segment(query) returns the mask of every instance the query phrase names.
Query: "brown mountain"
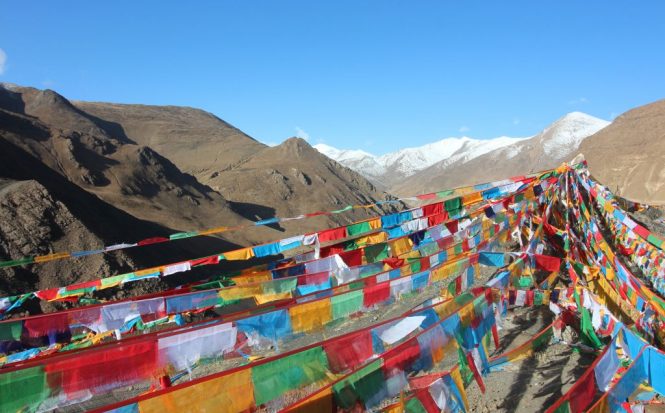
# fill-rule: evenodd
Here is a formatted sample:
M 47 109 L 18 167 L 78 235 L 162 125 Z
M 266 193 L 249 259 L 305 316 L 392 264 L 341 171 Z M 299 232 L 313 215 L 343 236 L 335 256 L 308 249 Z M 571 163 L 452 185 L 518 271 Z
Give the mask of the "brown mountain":
M 56 251 L 93 248 L 186 230 L 195 230 L 221 226 L 252 225 L 254 221 L 278 215 L 292 216 L 319 210 L 327 211 L 351 204 L 370 203 L 387 197 L 360 175 L 322 156 L 303 141 L 289 140 L 275 149 L 259 143 L 218 118 L 199 110 L 187 108 L 72 102 L 53 91 L 0 84 L 0 175 L 6 182 L 0 196 L 0 216 L 11 217 L 19 201 L 41 218 L 26 215 L 16 223 L 20 229 L 0 226 L 0 260 Z M 59 285 L 117 272 L 135 263 L 138 267 L 193 257 L 278 238 L 292 234 L 367 217 L 369 211 L 362 210 L 338 215 L 226 233 L 220 238 L 206 237 L 132 250 L 113 256 L 66 261 L 29 267 L 28 272 L 0 270 L 0 291 L 17 292 L 32 288 Z M 35 193 L 37 197 L 16 197 L 20 187 Z
M 148 146 L 167 158 L 185 172 L 195 176 L 204 184 L 211 174 L 225 169 L 240 162 L 257 151 L 267 147 L 236 128 L 215 116 L 200 109 L 172 106 L 156 106 L 73 101 L 73 105 L 103 123 L 117 134 L 141 145 Z
M 34 122 L 41 131 L 41 137 L 6 131 L 4 137 L 77 185 L 139 218 L 175 228 L 200 228 L 214 223 L 235 225 L 243 221 L 242 217 L 233 212 L 223 197 L 200 183 L 193 177 L 180 171 L 174 164 L 150 147 L 137 144 L 104 122 L 81 111 L 63 97 L 52 91 L 27 88 L 12 88 L 12 90 L 0 89 L 0 108 L 4 108 L 13 119 L 7 123 L 22 122 Z
M 148 145 L 172 161 L 182 170 L 192 175 L 232 202 L 233 209 L 251 220 L 263 219 L 274 215 L 295 216 L 317 210 L 329 210 L 350 204 L 367 203 L 385 199 L 386 195 L 362 176 L 321 155 L 304 141 L 293 138 L 273 148 L 257 141 L 212 114 L 198 109 L 170 106 L 133 105 L 75 101 L 74 105 L 81 110 L 112 125 L 129 139 L 143 145 Z M 326 225 L 341 224 L 366 217 L 365 210 L 329 218 L 318 218 L 305 222 L 294 222 L 284 225 L 293 231 L 311 230 Z
M 96 250 L 108 245 L 137 240 L 152 236 L 167 236 L 174 230 L 157 224 L 139 219 L 110 204 L 68 180 L 22 148 L 4 138 L 10 134 L 5 130 L 0 135 L 0 152 L 2 159 L 0 163 L 0 221 L 0 260 L 15 259 L 33 255 L 43 255 L 59 251 Z M 222 239 L 206 237 L 194 239 L 187 242 L 178 242 L 74 259 L 62 260 L 31 266 L 0 269 L 0 296 L 8 295 L 91 280 L 121 272 L 126 272 L 137 266 L 141 268 L 169 261 L 175 261 L 234 248 L 238 246 Z M 30 123 L 20 125 L 0 110 L 0 125 L 21 126 L 23 136 L 44 136 L 45 131 Z M 161 286 L 153 282 L 146 285 L 139 283 L 131 284 L 126 293 L 153 291 Z M 200 270 L 197 275 L 206 273 Z
M 373 184 L 359 174 L 324 156 L 302 139 L 293 137 L 274 147 L 266 147 L 249 157 L 243 162 L 213 175 L 207 183 L 243 209 L 249 211 L 256 210 L 257 217 L 266 218 L 272 211 L 261 212 L 255 208 L 269 205 L 274 207 L 276 214 L 280 216 L 294 216 L 319 210 L 328 211 L 355 204 L 369 204 L 392 197 L 377 190 Z M 367 211 L 363 209 L 327 218 L 322 217 L 308 220 L 301 224 L 300 229 L 313 230 L 324 225 L 326 221 L 341 225 L 352 219 L 357 220 L 367 217 Z M 393 210 L 390 206 L 383 210 Z
M 616 118 L 611 125 L 585 140 L 578 150 L 583 153 L 588 161 L 592 174 L 603 183 L 618 194 L 632 200 L 654 204 L 665 205 L 665 99 L 630 110 Z

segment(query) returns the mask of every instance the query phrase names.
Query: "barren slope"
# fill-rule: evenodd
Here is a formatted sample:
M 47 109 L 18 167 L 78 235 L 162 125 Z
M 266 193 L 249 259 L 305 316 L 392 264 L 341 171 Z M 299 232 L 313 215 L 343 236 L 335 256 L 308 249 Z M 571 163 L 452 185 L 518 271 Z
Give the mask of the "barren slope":
M 203 183 L 215 172 L 226 169 L 266 146 L 250 137 L 231 125 L 211 114 L 199 109 L 174 106 L 156 106 L 74 101 L 76 107 L 97 118 L 118 134 L 140 145 L 148 146 L 170 160 L 182 170 L 195 176 Z
M 264 148 L 242 163 L 212 178 L 208 183 L 241 209 L 262 218 L 267 218 L 272 212 L 282 216 L 294 216 L 318 210 L 328 211 L 354 204 L 369 204 L 392 197 L 378 190 L 367 179 L 321 154 L 302 139 L 291 138 L 277 146 Z M 310 219 L 298 227 L 304 230 L 319 228 L 327 221 L 333 224 L 342 224 L 354 219 L 361 219 L 369 216 L 366 210 L 357 210 L 328 218 Z M 393 208 L 386 206 L 385 211 Z
M 590 170 L 598 180 L 620 195 L 632 200 L 656 204 L 665 204 L 665 99 L 628 111 L 617 118 L 611 125 L 585 140 L 580 147 L 580 151 L 584 154 L 589 163 Z
M 90 116 L 72 105 L 65 98 L 50 90 L 43 91 L 30 88 L 13 88 L 9 90 L 0 88 L 0 116 L 6 126 L 0 130 L 1 136 L 23 149 L 54 171 L 65 177 L 73 183 L 138 218 L 157 223 L 165 227 L 181 230 L 203 229 L 211 227 L 236 225 L 247 221 L 240 215 L 233 211 L 227 201 L 218 193 L 197 181 L 193 176 L 184 173 L 166 158 L 148 146 L 138 145 L 119 133 L 106 122 Z

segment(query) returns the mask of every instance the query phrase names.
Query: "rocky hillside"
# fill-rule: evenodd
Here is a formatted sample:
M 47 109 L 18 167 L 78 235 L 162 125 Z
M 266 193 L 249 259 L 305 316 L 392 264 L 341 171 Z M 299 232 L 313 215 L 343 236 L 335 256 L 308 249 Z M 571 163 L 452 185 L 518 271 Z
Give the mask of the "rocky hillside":
M 230 202 L 231 208 L 246 219 L 252 220 L 263 219 L 274 215 L 295 216 L 315 210 L 328 210 L 349 204 L 368 203 L 384 199 L 387 195 L 379 190 L 364 177 L 321 155 L 303 141 L 288 140 L 274 149 L 253 139 L 236 128 L 211 114 L 198 109 L 169 106 L 132 105 L 74 101 L 74 106 L 123 134 L 128 140 L 150 147 L 173 162 L 181 170 L 191 175 Z M 330 218 L 318 218 L 306 223 L 294 222 L 287 224 L 289 230 L 300 231 L 328 225 L 339 224 L 366 217 L 365 210 Z
M 294 216 L 311 211 L 338 209 L 353 204 L 370 204 L 390 197 L 379 191 L 366 178 L 319 153 L 305 141 L 299 138 L 290 138 L 278 146 L 265 148 L 239 164 L 213 176 L 207 183 L 238 205 L 238 210 L 251 211 L 255 209 L 257 217 L 264 218 L 274 213 L 281 216 Z M 328 218 L 337 224 L 342 224 L 350 218 L 361 219 L 367 216 L 365 209 Z M 306 229 L 313 230 L 322 225 L 321 217 L 304 222 Z M 266 210 L 265 206 L 274 206 L 274 211 Z
M 102 239 L 96 234 L 88 229 L 83 221 L 79 219 L 59 200 L 54 197 L 44 186 L 33 180 L 24 181 L 0 180 L 0 258 L 28 256 L 34 254 L 44 255 L 56 251 L 68 250 L 73 244 L 82 249 L 95 249 L 104 244 Z M 43 268 L 37 273 L 21 268 L 16 268 L 3 270 L 4 276 L 0 278 L 0 292 L 3 296 L 37 288 L 48 288 L 71 283 L 96 274 L 107 274 L 129 268 L 133 265 L 133 261 L 122 251 L 115 254 L 90 256 L 86 261 L 76 260 L 71 262 L 59 261 L 43 264 Z
M 88 114 L 98 119 L 117 134 L 140 145 L 148 146 L 167 158 L 183 171 L 194 176 L 202 183 L 206 183 L 210 176 L 234 165 L 267 146 L 250 137 L 231 125 L 211 114 L 200 109 L 172 106 L 155 106 L 73 101 L 73 105 Z
M 18 220 L 24 232 L 9 227 L 7 234 L 0 234 L 0 259 L 12 259 L 54 251 L 83 249 L 139 240 L 151 236 L 164 236 L 174 232 L 225 226 L 246 225 L 276 215 L 294 216 L 318 210 L 329 211 L 343 205 L 374 202 L 387 196 L 358 174 L 321 155 L 304 142 L 289 140 L 275 149 L 261 144 L 218 118 L 199 110 L 187 108 L 72 102 L 53 91 L 0 84 L 0 178 L 6 181 L 5 188 L 40 188 L 36 193 L 58 208 L 41 206 L 32 198 L 23 199 L 27 208 L 35 207 L 40 219 Z M 27 285 L 35 287 L 66 284 L 81 279 L 84 272 L 90 276 L 108 275 L 133 264 L 143 266 L 189 258 L 274 239 L 311 229 L 368 217 L 368 210 L 330 217 L 321 217 L 306 221 L 294 221 L 284 226 L 261 227 L 227 233 L 221 238 L 198 238 L 159 246 L 128 250 L 127 255 L 95 262 L 67 260 L 57 264 L 32 266 L 24 275 L 0 269 L 1 288 L 10 291 L 25 290 Z M 16 195 L 4 202 L 8 191 L 3 192 L 2 216 L 14 213 Z
M 632 200 L 661 205 L 665 204 L 665 99 L 629 111 L 616 118 L 611 125 L 585 140 L 579 148 L 589 162 L 590 169 L 596 178 L 620 195 Z
M 63 97 L 52 91 L 27 88 L 14 88 L 9 90 L 0 89 L 0 108 L 5 109 L 4 118 L 9 126 L 23 124 L 24 130 L 4 130 L 3 137 L 26 151 L 50 168 L 80 187 L 137 217 L 172 228 L 200 228 L 213 222 L 236 224 L 243 221 L 242 217 L 233 212 L 224 198 L 179 169 L 174 164 L 151 147 L 137 144 L 96 118 L 81 111 Z
M 167 236 L 175 230 L 151 222 L 139 219 L 114 206 L 76 185 L 22 149 L 0 136 L 0 153 L 2 157 L 0 164 L 1 187 L 0 192 L 0 260 L 17 259 L 27 256 L 48 254 L 53 252 L 98 249 L 108 245 L 137 240 L 153 236 Z M 204 237 L 187 241 L 140 248 L 76 259 L 71 259 L 13 269 L 0 269 L 0 293 L 11 294 L 90 280 L 120 272 L 125 272 L 136 266 L 141 268 L 158 264 L 207 254 L 234 248 L 239 245 L 218 238 Z M 143 291 L 141 283 L 136 283 L 129 288 Z M 152 289 L 160 287 L 152 283 Z

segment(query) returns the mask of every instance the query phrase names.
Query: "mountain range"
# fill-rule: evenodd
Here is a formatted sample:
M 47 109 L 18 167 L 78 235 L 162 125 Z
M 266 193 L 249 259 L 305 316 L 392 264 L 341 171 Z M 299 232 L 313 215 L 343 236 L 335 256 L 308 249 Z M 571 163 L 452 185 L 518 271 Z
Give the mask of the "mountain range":
M 610 122 L 579 112 L 574 112 L 566 115 L 552 124 L 536 135 L 525 138 L 514 138 L 503 136 L 491 139 L 475 139 L 467 137 L 452 137 L 418 147 L 407 148 L 380 156 L 375 156 L 366 152 L 357 150 L 340 150 L 324 144 L 314 145 L 316 149 L 346 166 L 357 171 L 376 183 L 384 186 L 391 192 L 400 195 L 411 195 L 424 191 L 487 181 L 503 176 L 510 176 L 512 170 L 520 170 L 522 166 L 531 166 L 527 169 L 545 169 L 568 159 L 574 153 L 585 138 L 608 126 Z M 492 165 L 492 168 L 483 167 L 478 169 L 478 165 Z

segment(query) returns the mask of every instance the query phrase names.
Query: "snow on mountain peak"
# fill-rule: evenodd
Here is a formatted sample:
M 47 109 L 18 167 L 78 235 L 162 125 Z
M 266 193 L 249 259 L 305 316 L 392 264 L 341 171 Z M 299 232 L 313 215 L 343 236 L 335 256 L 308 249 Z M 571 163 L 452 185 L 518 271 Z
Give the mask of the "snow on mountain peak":
M 578 148 L 580 144 L 585 138 L 594 134 L 611 123 L 581 112 L 571 112 L 556 121 L 540 133 L 543 137 L 542 141 L 544 152 L 549 156 L 556 157 L 560 157 Z
M 362 150 L 342 150 L 323 144 L 314 145 L 314 148 L 323 154 L 362 174 L 376 178 L 388 172 L 394 173 L 404 176 L 409 176 L 436 163 L 446 159 L 466 161 L 498 148 L 517 142 L 521 138 L 512 138 L 503 136 L 495 139 L 483 140 L 475 139 L 464 136 L 447 138 L 418 147 L 409 147 L 377 157 Z
M 325 144 L 320 143 L 312 146 L 323 154 L 335 160 L 354 159 L 365 157 L 369 157 L 374 158 L 375 156 L 367 152 L 360 150 L 341 150 Z
M 388 169 L 394 170 L 406 176 L 410 176 L 417 172 L 443 160 L 454 159 L 460 159 L 469 160 L 500 147 L 514 143 L 519 139 L 515 138 L 501 137 L 493 139 L 483 140 L 475 139 L 464 136 L 447 138 L 428 144 L 418 147 L 407 148 L 391 153 L 382 156 L 377 159 Z
M 368 177 L 377 178 L 386 173 L 384 166 L 379 163 L 374 155 L 361 150 L 341 150 L 325 144 L 320 143 L 312 146 L 321 153 L 347 167 Z

